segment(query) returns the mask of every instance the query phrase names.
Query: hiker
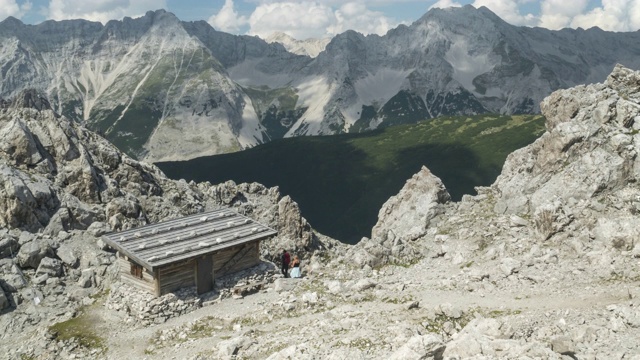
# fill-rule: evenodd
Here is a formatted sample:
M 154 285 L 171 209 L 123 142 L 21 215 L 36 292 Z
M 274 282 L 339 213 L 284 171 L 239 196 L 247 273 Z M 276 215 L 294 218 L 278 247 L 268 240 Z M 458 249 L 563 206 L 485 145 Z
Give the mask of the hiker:
M 285 278 L 289 277 L 288 272 L 290 261 L 290 256 L 288 252 L 284 249 L 282 250 L 281 259 L 281 270 Z
M 291 263 L 291 272 L 290 274 L 291 278 L 300 278 L 301 276 L 300 265 L 300 261 L 297 255 L 295 255 L 292 262 Z

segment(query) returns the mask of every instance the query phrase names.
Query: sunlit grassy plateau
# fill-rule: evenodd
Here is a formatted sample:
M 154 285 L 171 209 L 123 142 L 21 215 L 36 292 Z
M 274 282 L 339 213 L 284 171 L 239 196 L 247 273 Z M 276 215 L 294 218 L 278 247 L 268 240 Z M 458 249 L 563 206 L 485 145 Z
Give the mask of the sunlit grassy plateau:
M 508 154 L 531 143 L 544 132 L 544 118 L 539 115 L 504 116 L 500 115 L 480 115 L 468 117 L 445 117 L 428 120 L 409 125 L 401 125 L 365 133 L 317 137 L 298 137 L 274 141 L 251 149 L 235 153 L 198 158 L 189 161 L 156 163 L 170 178 L 220 183 L 230 179 L 236 182 L 258 182 L 270 187 L 279 185 L 281 193 L 289 195 L 299 204 L 303 214 L 317 231 L 347 243 L 356 243 L 364 236 L 370 236 L 371 229 L 376 222 L 379 209 L 388 198 L 398 193 L 406 181 L 424 165 L 442 180 L 454 200 L 458 200 L 465 194 L 475 194 L 474 187 L 489 185 L 496 179 Z

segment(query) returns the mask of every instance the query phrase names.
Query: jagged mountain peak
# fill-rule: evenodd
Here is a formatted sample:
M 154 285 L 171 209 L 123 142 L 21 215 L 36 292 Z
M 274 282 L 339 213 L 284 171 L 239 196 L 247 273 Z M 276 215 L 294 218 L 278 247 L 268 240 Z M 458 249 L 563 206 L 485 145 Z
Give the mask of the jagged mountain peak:
M 565 30 L 561 31 L 511 26 L 487 9 L 466 6 L 452 9 L 433 9 L 410 26 L 400 26 L 383 36 L 346 31 L 310 52 L 307 42 L 298 42 L 280 34 L 278 43 L 269 43 L 255 36 L 238 36 L 217 31 L 206 22 L 180 22 L 172 13 L 162 10 L 151 11 L 139 18 L 126 18 L 103 25 L 82 20 L 52 21 L 37 25 L 8 26 L 17 19 L 0 22 L 1 66 L 6 70 L 0 83 L 0 96 L 11 97 L 24 88 L 36 88 L 46 93 L 57 112 L 101 128 L 107 136 L 132 155 L 158 160 L 171 160 L 158 152 L 177 139 L 192 149 L 178 156 L 182 159 L 238 150 L 277 138 L 302 135 L 319 135 L 363 131 L 445 115 L 495 112 L 508 114 L 539 112 L 539 102 L 555 89 L 603 80 L 617 61 L 635 69 L 640 66 L 640 33 L 613 33 L 594 30 Z
M 12 16 L 8 16 L 7 18 L 1 21 L 0 22 L 0 28 L 7 27 L 17 27 L 24 26 L 24 23 L 20 20 Z
M 471 5 L 466 5 L 461 7 L 437 8 L 430 9 L 425 15 L 412 24 L 414 27 L 431 23 L 438 23 L 441 27 L 449 29 L 473 29 L 480 30 L 479 27 L 494 26 L 511 26 L 486 7 L 484 6 L 477 8 Z
M 172 28 L 182 28 L 181 22 L 174 14 L 163 9 L 145 12 L 145 15 L 137 18 L 125 17 L 121 20 L 110 20 L 105 26 L 106 28 L 131 29 L 137 29 L 141 34 L 149 30 L 152 26 Z
M 320 38 L 322 39 L 311 38 L 303 40 L 298 40 L 287 34 L 282 32 L 274 32 L 264 40 L 269 43 L 278 43 L 284 46 L 286 50 L 295 54 L 316 57 L 321 52 L 325 50 L 326 46 L 330 40 L 329 38 Z
M 299 40 L 283 32 L 278 31 L 274 32 L 265 38 L 265 41 L 270 42 L 271 42 L 278 41 L 276 42 L 285 41 L 297 41 Z

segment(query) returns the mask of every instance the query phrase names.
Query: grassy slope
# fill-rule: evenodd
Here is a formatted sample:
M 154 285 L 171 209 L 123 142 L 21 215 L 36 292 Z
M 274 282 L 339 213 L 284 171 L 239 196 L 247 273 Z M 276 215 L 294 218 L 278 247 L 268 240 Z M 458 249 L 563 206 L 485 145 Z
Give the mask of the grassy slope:
M 544 130 L 544 119 L 540 116 L 515 116 L 481 115 L 470 117 L 446 117 L 366 133 L 321 137 L 301 137 L 275 141 L 241 152 L 201 158 L 183 162 L 157 163 L 159 167 L 171 178 L 219 183 L 231 179 L 237 182 L 258 182 L 268 186 L 279 186 L 282 193 L 290 195 L 298 202 L 304 215 L 317 230 L 345 242 L 355 243 L 363 236 L 369 236 L 382 204 L 401 189 L 405 182 L 424 165 L 441 178 L 454 199 L 460 199 L 463 194 L 474 194 L 474 186 L 488 185 L 494 181 L 509 153 L 534 141 Z

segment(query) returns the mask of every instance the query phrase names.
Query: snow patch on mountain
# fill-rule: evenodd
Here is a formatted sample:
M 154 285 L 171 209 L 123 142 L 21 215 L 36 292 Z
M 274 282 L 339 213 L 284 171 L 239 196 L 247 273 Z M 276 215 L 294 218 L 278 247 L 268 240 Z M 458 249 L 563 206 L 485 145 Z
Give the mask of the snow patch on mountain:
M 304 79 L 301 83 L 296 86 L 298 90 L 298 107 L 309 107 L 305 113 L 291 128 L 285 135 L 285 137 L 290 137 L 298 135 L 309 135 L 322 134 L 323 122 L 326 111 L 324 110 L 331 100 L 332 94 L 332 87 L 328 79 L 322 76 L 311 76 Z
M 471 53 L 472 48 L 467 41 L 465 37 L 457 36 L 452 41 L 451 46 L 445 54 L 444 58 L 453 68 L 453 78 L 458 82 L 466 89 L 476 94 L 475 87 L 472 82 L 477 76 L 488 72 L 492 70 L 495 64 L 488 54 Z
M 263 134 L 265 130 L 263 126 L 260 123 L 259 118 L 253 106 L 251 106 L 251 101 L 249 97 L 245 95 L 243 98 L 244 99 L 244 103 L 242 115 L 242 127 L 238 136 L 238 140 L 243 148 L 253 147 L 263 142 Z
M 367 76 L 357 80 L 354 84 L 355 91 L 358 101 L 343 111 L 348 128 L 360 118 L 360 114 L 363 105 L 373 106 L 377 110 L 401 90 L 410 87 L 407 77 L 414 69 L 404 69 L 402 70 L 396 69 L 383 68 L 373 73 L 368 73 Z
M 406 86 L 408 85 L 407 77 L 414 69 L 397 70 L 395 69 L 380 69 L 374 73 L 370 73 L 365 77 L 357 81 L 354 85 L 359 98 L 362 103 L 367 105 L 375 103 L 383 104 Z
M 259 59 L 250 59 L 242 62 L 237 65 L 230 67 L 227 71 L 231 79 L 242 86 L 253 87 L 266 86 L 272 89 L 281 88 L 290 84 L 294 78 L 290 73 L 275 73 L 271 74 L 258 70 L 258 65 L 261 60 Z

